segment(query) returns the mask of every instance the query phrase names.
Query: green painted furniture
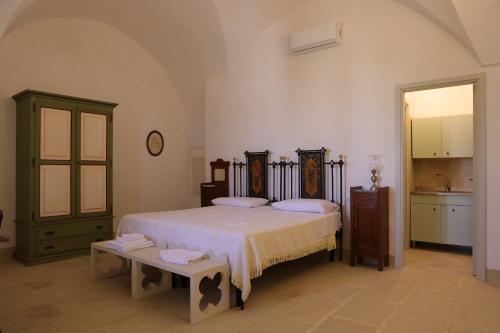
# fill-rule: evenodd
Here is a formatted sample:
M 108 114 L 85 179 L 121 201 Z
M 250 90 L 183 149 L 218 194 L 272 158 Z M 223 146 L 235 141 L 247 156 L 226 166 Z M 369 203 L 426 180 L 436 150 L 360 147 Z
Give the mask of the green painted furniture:
M 16 201 L 16 247 L 14 258 L 27 265 L 37 264 L 90 253 L 90 246 L 92 242 L 110 239 L 113 231 L 112 162 L 113 120 L 112 113 L 117 104 L 29 90 L 25 90 L 12 97 L 17 104 Z
M 464 246 L 472 246 L 473 222 L 473 202 L 472 195 L 455 195 L 451 194 L 441 195 L 433 195 L 411 194 L 411 241 L 416 241 Z

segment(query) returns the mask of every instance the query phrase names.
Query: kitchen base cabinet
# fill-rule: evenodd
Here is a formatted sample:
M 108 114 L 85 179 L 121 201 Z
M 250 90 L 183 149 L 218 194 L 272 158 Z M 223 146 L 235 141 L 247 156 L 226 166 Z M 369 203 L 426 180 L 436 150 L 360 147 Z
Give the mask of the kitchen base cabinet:
M 442 210 L 441 225 L 441 243 L 446 244 L 465 246 L 472 246 L 472 235 L 473 231 L 472 224 L 473 217 L 472 210 L 472 206 L 466 206 L 448 205 Z
M 473 222 L 473 216 L 472 197 L 462 195 L 458 196 L 448 195 L 424 195 L 412 194 L 411 199 L 411 207 L 410 238 L 412 242 L 418 241 L 422 242 L 464 246 L 472 246 Z
M 418 241 L 434 243 L 441 243 L 441 206 L 432 204 L 413 204 L 411 211 L 411 239 L 414 241 Z

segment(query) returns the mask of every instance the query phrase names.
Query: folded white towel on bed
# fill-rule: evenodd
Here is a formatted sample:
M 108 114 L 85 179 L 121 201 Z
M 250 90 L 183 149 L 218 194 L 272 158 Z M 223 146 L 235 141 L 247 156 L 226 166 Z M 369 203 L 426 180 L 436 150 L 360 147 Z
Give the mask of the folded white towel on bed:
M 119 239 L 130 241 L 142 240 L 146 238 L 145 237 L 143 234 L 137 233 L 126 233 L 119 236 L 116 238 Z
M 147 240 L 143 242 L 137 243 L 133 243 L 129 244 L 120 242 L 116 240 L 111 240 L 113 241 L 109 241 L 104 245 L 112 249 L 114 249 L 121 252 L 127 252 L 131 251 L 146 248 L 153 247 L 156 245 L 151 241 Z
M 206 258 L 206 253 L 199 251 L 194 251 L 182 249 L 168 249 L 160 251 L 160 256 L 162 260 L 171 263 L 186 265 L 195 263 L 201 261 Z

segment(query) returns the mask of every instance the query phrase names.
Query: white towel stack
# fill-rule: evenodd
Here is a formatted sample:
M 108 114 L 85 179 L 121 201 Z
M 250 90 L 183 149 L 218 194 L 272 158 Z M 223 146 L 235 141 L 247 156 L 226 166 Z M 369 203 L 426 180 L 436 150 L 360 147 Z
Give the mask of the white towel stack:
M 123 252 L 127 252 L 131 251 L 150 247 L 154 247 L 156 245 L 152 241 L 148 240 L 144 235 L 136 233 L 132 233 L 130 234 L 124 234 L 118 237 L 114 240 L 107 242 L 106 245 L 107 247 Z
M 178 264 L 187 265 L 199 262 L 206 258 L 206 253 L 199 251 L 193 251 L 182 249 L 168 249 L 160 251 L 160 256 L 163 261 L 171 263 Z

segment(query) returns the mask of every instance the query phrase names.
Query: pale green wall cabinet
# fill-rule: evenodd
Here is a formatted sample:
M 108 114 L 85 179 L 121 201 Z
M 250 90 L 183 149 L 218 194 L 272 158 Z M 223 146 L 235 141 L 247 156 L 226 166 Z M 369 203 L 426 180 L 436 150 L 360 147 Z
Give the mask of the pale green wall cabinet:
M 473 114 L 462 115 L 428 118 L 417 118 L 412 120 L 412 158 L 458 158 L 473 157 Z
M 416 241 L 454 245 L 467 246 L 472 246 L 473 221 L 472 196 L 458 196 L 448 195 L 444 196 L 430 195 L 411 195 L 411 223 L 410 237 L 411 241 Z
M 13 257 L 27 265 L 42 263 L 89 253 L 91 242 L 105 240 L 111 238 L 113 230 L 112 153 L 113 132 L 112 125 L 112 111 L 118 104 L 34 91 L 26 90 L 12 97 L 17 102 L 16 155 L 16 249 Z

